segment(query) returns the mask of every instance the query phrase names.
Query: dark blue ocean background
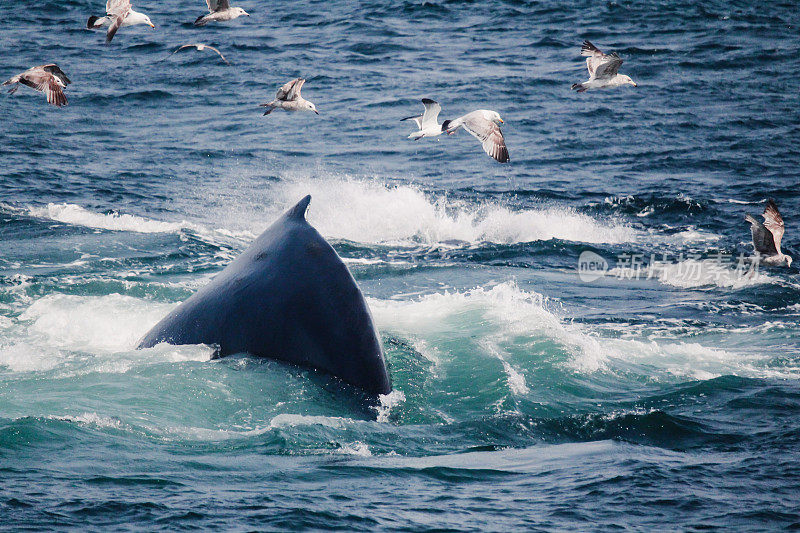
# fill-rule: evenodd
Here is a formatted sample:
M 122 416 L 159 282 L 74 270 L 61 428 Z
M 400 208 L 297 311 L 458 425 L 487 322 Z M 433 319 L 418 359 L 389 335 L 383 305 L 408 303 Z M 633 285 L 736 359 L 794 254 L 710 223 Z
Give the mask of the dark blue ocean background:
M 737 257 L 753 252 L 745 213 L 759 215 L 767 198 L 775 197 L 786 221 L 783 251 L 800 256 L 800 12 L 796 2 L 339 1 L 236 2 L 253 16 L 196 29 L 191 22 L 206 11 L 202 0 L 136 1 L 157 27 L 123 28 L 108 47 L 103 33 L 84 30 L 87 16 L 104 12 L 102 0 L 24 0 L 4 3 L 0 20 L 0 79 L 54 61 L 71 77 L 67 107 L 57 109 L 26 87 L 0 98 L 0 527 L 11 529 L 430 530 L 758 530 L 800 527 L 800 282 L 797 268 L 737 272 Z M 395 392 L 371 401 L 329 377 L 280 363 L 240 356 L 210 361 L 207 346 L 133 348 L 148 328 L 236 257 L 276 216 L 308 193 L 313 196 L 308 219 L 335 246 L 366 294 L 385 348 Z M 486 107 L 500 112 L 512 163 L 499 165 L 467 133 L 416 142 L 406 139 L 423 96 L 440 101 L 445 119 Z M 569 85 L 588 78 L 579 45 L 585 38 L 625 59 L 621 70 L 640 86 L 575 94 Z M 278 86 L 299 75 L 308 79 L 302 92 L 322 113 L 263 116 L 258 104 L 272 99 Z M 578 256 L 587 249 L 607 259 L 611 272 L 590 284 L 578 278 Z M 216 45 L 232 63 L 227 67 L 214 53 L 171 50 L 190 41 Z M 625 256 L 648 262 L 655 253 L 662 266 L 634 274 L 623 266 Z

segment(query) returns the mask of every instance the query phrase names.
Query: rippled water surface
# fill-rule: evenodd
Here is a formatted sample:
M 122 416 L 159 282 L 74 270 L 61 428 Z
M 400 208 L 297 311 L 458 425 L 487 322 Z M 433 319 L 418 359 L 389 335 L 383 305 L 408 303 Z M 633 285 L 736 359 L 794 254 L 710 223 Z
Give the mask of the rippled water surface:
M 744 214 L 758 215 L 767 197 L 775 197 L 786 222 L 783 251 L 800 256 L 800 113 L 797 92 L 799 10 L 794 2 L 613 2 L 437 1 L 238 3 L 253 16 L 194 29 L 204 2 L 138 1 L 157 27 L 124 27 L 107 47 L 101 33 L 83 29 L 88 15 L 102 13 L 102 1 L 13 2 L 0 18 L 0 75 L 4 80 L 31 66 L 55 61 L 70 76 L 69 106 L 56 110 L 26 86 L 0 101 L 0 520 L 6 527 L 267 530 L 339 528 L 345 530 L 455 530 L 766 529 L 799 527 L 800 285 L 797 268 L 737 270 L 738 257 L 753 251 Z M 204 346 L 132 348 L 148 328 L 222 269 L 283 211 L 306 194 L 313 195 L 308 219 L 337 248 L 367 296 L 389 363 L 395 392 L 373 401 L 314 371 L 242 356 L 211 361 Z M 423 96 L 440 101 L 444 119 L 485 107 L 500 112 L 512 163 L 499 165 L 466 133 L 414 142 L 405 138 Z M 578 49 L 584 37 L 624 58 L 623 68 L 640 86 L 576 94 L 569 86 L 588 77 Z M 279 85 L 298 75 L 308 79 L 302 94 L 316 104 L 322 115 L 260 112 Z M 602 256 L 611 270 L 590 284 L 577 275 L 578 256 L 587 250 Z M 220 47 L 232 66 L 207 51 L 170 52 L 189 41 Z

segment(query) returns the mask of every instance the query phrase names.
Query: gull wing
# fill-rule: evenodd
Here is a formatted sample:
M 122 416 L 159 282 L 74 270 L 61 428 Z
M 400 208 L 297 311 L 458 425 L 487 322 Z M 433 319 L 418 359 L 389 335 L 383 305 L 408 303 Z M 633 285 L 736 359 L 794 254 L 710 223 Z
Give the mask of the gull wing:
M 484 118 L 479 112 L 474 112 L 464 116 L 461 121 L 463 126 L 466 130 L 480 141 L 485 152 L 500 163 L 509 162 L 509 154 L 501 131 L 497 125 L 493 122 Z
M 430 99 L 424 98 L 423 97 L 422 102 L 425 108 L 421 121 L 418 125 L 420 129 L 424 129 L 428 127 L 438 125 L 438 116 L 441 110 L 441 106 L 436 102 Z
M 207 5 L 209 12 L 223 11 L 229 9 L 229 0 L 206 0 Z
M 763 213 L 764 221 L 763 225 L 771 233 L 777 253 L 780 253 L 780 244 L 785 230 L 783 220 L 773 199 L 769 199 L 767 205 Z
M 778 254 L 775 244 L 772 233 L 760 222 L 748 214 L 745 216 L 745 220 L 751 224 L 751 231 L 754 248 L 756 252 L 767 255 Z
M 123 15 L 118 15 L 113 18 L 111 25 L 107 31 L 106 40 L 107 45 L 112 41 L 114 36 L 121 26 L 124 20 L 125 16 Z
M 401 121 L 412 120 L 416 123 L 417 126 L 421 131 L 422 127 L 423 115 L 420 115 L 416 116 L 412 116 L 401 119 Z
M 207 45 L 203 45 L 204 47 L 209 49 L 217 53 L 220 57 L 226 64 L 231 65 L 228 61 L 220 51 L 214 47 Z
M 106 6 L 106 13 L 111 16 L 115 16 L 124 15 L 133 8 L 130 0 L 108 0 Z
M 596 79 L 604 79 L 611 78 L 617 75 L 619 68 L 623 64 L 623 60 L 615 53 L 611 53 L 603 56 L 602 60 L 597 63 L 593 74 Z
M 55 64 L 43 65 L 42 69 L 46 72 L 50 73 L 61 81 L 65 86 L 71 83 L 71 82 L 63 71 Z
M 51 73 L 45 71 L 43 67 L 36 67 L 20 75 L 20 83 L 21 83 L 45 94 L 48 103 L 61 107 L 67 104 L 67 100 L 62 90 Z
M 306 80 L 301 78 L 297 78 L 292 80 L 281 87 L 276 94 L 276 99 L 288 101 L 295 100 L 300 97 L 300 91 L 302 86 Z
M 587 57 L 586 63 L 590 77 L 594 77 L 596 68 L 602 61 L 605 54 L 589 41 L 585 40 L 581 48 L 581 55 Z

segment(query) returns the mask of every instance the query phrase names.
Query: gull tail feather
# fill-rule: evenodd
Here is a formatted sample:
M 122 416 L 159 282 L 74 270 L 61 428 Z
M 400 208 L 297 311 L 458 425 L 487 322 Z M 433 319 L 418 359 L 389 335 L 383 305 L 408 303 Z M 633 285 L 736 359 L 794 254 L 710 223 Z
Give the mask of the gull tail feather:
M 570 89 L 576 90 L 580 93 L 584 92 L 588 89 L 581 83 L 577 83 L 579 84 L 573 84 Z

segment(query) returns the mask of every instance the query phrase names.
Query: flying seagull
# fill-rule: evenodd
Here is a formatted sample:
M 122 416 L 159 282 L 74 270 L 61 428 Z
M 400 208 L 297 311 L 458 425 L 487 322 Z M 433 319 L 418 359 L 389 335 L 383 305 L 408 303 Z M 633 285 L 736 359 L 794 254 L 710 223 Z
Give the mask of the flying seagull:
M 627 75 L 618 74 L 618 70 L 624 61 L 614 52 L 606 55 L 590 42 L 585 40 L 581 49 L 581 56 L 587 56 L 586 63 L 590 78 L 583 83 L 573 84 L 571 88 L 581 92 L 591 89 L 614 87 L 628 84 L 637 87 L 638 85 Z
M 111 42 L 114 36 L 120 27 L 142 24 L 148 25 L 152 28 L 156 28 L 147 15 L 134 11 L 130 0 L 107 0 L 105 17 L 90 16 L 87 22 L 87 28 L 90 29 L 98 28 L 107 25 L 111 26 L 107 29 L 106 42 L 107 44 Z
M 444 131 L 442 127 L 438 122 L 438 116 L 441 110 L 441 106 L 433 100 L 426 98 L 421 99 L 426 111 L 421 115 L 408 117 L 401 119 L 401 121 L 412 120 L 416 123 L 419 131 L 411 133 L 407 138 L 417 140 L 424 137 L 434 137 L 440 135 Z
M 260 104 L 261 107 L 268 107 L 263 115 L 268 115 L 275 109 L 279 108 L 288 111 L 312 111 L 318 115 L 320 115 L 313 103 L 301 97 L 301 89 L 306 80 L 302 78 L 296 78 L 282 86 L 277 92 L 275 99 L 268 103 Z
M 197 18 L 194 23 L 195 26 L 202 26 L 213 21 L 227 21 L 235 19 L 243 15 L 250 16 L 245 10 L 239 7 L 230 7 L 229 0 L 206 0 L 209 14 L 204 15 Z
M 753 243 L 755 252 L 763 257 L 762 261 L 766 264 L 776 266 L 791 266 L 792 258 L 788 255 L 782 253 L 780 248 L 782 237 L 784 233 L 784 223 L 782 218 L 774 201 L 775 200 L 769 199 L 762 215 L 764 219 L 763 224 L 750 215 L 745 215 L 745 220 L 751 224 L 751 230 Z
M 209 49 L 217 53 L 220 57 L 226 64 L 230 65 L 230 64 L 219 50 L 211 46 L 200 43 L 193 44 L 186 44 L 176 49 L 173 53 L 173 55 L 181 50 L 188 48 L 196 48 L 199 52 L 205 49 Z
M 63 71 L 55 64 L 48 64 L 31 68 L 22 73 L 15 76 L 3 83 L 3 85 L 13 85 L 8 94 L 13 94 L 19 88 L 19 84 L 22 84 L 44 93 L 47 98 L 47 102 L 58 107 L 67 105 L 67 99 L 63 91 L 66 86 L 71 83 Z
M 501 131 L 497 123 L 505 123 L 497 112 L 488 110 L 477 110 L 453 120 L 447 120 L 442 123 L 442 129 L 450 135 L 462 127 L 479 140 L 487 154 L 499 162 L 504 163 L 510 160 L 508 151 Z

